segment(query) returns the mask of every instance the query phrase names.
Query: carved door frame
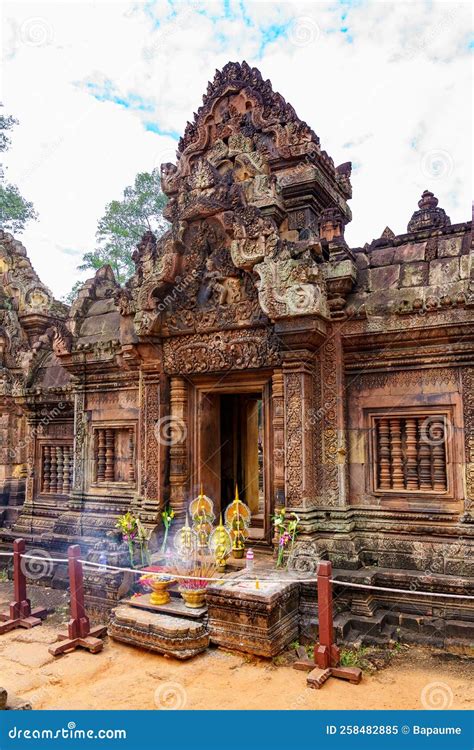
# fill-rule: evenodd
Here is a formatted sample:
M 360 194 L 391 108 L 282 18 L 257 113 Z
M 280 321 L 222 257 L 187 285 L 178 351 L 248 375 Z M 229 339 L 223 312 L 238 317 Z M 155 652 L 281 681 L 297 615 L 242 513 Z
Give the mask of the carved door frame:
M 199 424 L 201 399 L 207 394 L 223 395 L 230 394 L 261 393 L 263 409 L 264 499 L 264 521 L 263 536 L 250 536 L 252 544 L 270 544 L 272 537 L 271 517 L 274 511 L 274 484 L 272 454 L 273 456 L 273 437 L 272 370 L 263 370 L 250 373 L 236 373 L 224 375 L 204 376 L 195 376 L 189 379 L 189 412 L 188 423 L 190 427 L 189 452 L 190 480 L 189 484 L 191 497 L 195 497 L 200 490 L 201 476 L 201 455 L 200 428 Z

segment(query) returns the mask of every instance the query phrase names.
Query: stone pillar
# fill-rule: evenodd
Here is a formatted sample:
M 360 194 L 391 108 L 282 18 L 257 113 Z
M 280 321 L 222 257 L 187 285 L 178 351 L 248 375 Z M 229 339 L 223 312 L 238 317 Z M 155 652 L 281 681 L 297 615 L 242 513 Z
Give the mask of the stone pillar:
M 188 422 L 187 414 L 188 406 L 188 388 L 186 380 L 181 377 L 172 377 L 170 385 L 170 418 L 167 428 L 164 424 L 160 432 L 160 439 L 169 445 L 170 457 L 170 503 L 177 517 L 183 518 L 185 514 L 187 505 L 189 488 L 189 468 L 187 444 Z
M 273 472 L 273 480 L 275 503 L 275 507 L 279 508 L 285 506 L 285 424 L 284 393 L 284 382 L 283 371 L 280 369 L 274 371 L 272 379 L 272 416 L 273 438 L 273 454 L 272 458 Z
M 285 485 L 285 495 L 287 508 L 296 510 L 303 523 L 308 520 L 317 503 L 317 482 L 316 469 L 318 448 L 314 417 L 315 411 L 315 364 L 317 358 L 315 353 L 325 339 L 327 326 L 326 321 L 321 317 L 308 315 L 278 320 L 275 325 L 275 333 L 281 339 L 284 406 Z

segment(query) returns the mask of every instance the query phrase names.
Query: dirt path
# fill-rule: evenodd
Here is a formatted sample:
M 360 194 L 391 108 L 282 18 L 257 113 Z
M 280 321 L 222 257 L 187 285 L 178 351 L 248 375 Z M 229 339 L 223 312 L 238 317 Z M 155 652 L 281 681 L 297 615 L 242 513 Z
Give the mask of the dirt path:
M 28 700 L 35 709 L 145 709 L 168 708 L 213 709 L 420 709 L 424 707 L 466 709 L 473 707 L 472 660 L 433 654 L 425 649 L 412 647 L 396 656 L 390 666 L 372 675 L 366 675 L 359 687 L 332 679 L 319 692 L 305 687 L 305 675 L 287 666 L 276 666 L 271 662 L 213 649 L 189 662 L 183 663 L 107 640 L 103 652 L 95 656 L 80 651 L 55 659 L 48 654 L 48 644 L 55 640 L 58 627 L 45 624 L 30 631 L 17 631 L 1 637 L 0 644 L 0 685 Z

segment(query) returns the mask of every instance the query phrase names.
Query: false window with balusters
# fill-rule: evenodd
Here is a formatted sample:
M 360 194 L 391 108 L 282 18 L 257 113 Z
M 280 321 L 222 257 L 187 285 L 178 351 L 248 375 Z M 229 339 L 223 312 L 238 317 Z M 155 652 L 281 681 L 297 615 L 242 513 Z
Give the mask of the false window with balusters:
M 370 434 L 372 477 L 373 490 L 378 494 L 391 493 L 447 493 L 450 488 L 449 455 L 449 444 L 452 425 L 449 414 L 415 410 L 402 413 L 394 412 L 371 415 Z
M 73 448 L 72 444 L 43 444 L 41 447 L 41 459 L 40 488 L 41 494 L 58 495 L 66 495 L 70 494 L 72 486 L 73 464 Z
M 131 426 L 102 426 L 93 428 L 92 438 L 93 446 L 93 483 L 99 485 L 115 483 L 135 484 L 136 475 L 135 466 L 135 428 Z

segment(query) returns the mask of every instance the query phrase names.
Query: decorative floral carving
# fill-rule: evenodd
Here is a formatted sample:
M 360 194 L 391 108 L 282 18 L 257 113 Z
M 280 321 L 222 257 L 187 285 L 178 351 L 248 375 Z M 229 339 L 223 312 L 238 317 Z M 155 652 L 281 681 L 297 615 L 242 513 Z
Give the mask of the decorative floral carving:
M 248 330 L 242 329 L 206 334 L 202 334 L 166 339 L 163 346 L 165 371 L 169 374 L 211 372 L 217 372 L 232 369 L 238 370 L 271 366 L 279 363 L 279 355 L 278 346 L 265 329 Z

